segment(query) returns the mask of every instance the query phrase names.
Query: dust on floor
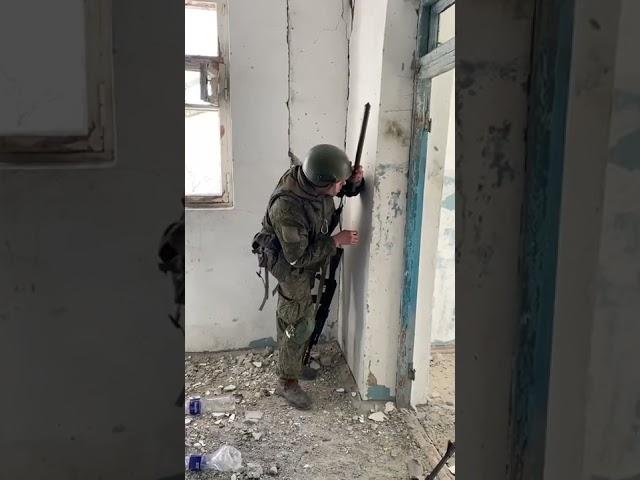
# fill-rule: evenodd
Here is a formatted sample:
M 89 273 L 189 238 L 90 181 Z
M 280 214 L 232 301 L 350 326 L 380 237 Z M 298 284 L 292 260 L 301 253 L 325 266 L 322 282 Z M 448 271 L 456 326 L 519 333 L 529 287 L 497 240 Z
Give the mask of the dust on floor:
M 443 456 L 447 448 L 448 440 L 455 441 L 455 347 L 434 348 L 432 350 L 430 370 L 430 395 L 428 404 L 417 407 L 417 417 L 425 431 L 428 441 L 435 446 L 439 456 Z M 455 456 L 446 464 L 453 467 L 455 463 Z
M 386 413 L 382 423 L 369 419 L 372 409 L 384 412 L 385 403 L 374 405 L 360 400 L 352 376 L 336 344 L 320 345 L 316 356 L 321 368 L 319 377 L 311 382 L 302 382 L 315 401 L 312 411 L 303 412 L 288 406 L 283 399 L 273 394 L 277 379 L 275 372 L 277 353 L 270 350 L 247 350 L 238 352 L 190 354 L 185 358 L 185 385 L 187 395 L 216 396 L 234 394 L 237 402 L 235 412 L 218 418 L 207 414 L 197 417 L 185 417 L 185 454 L 213 452 L 222 445 L 231 445 L 241 451 L 243 469 L 233 477 L 231 473 L 187 472 L 184 479 L 220 479 L 275 478 L 296 480 L 364 479 L 409 479 L 407 462 L 417 458 L 427 473 L 432 468 L 406 421 L 406 415 L 415 416 L 414 412 L 394 410 Z M 245 413 L 249 411 L 259 411 L 263 416 L 255 423 L 245 423 Z M 223 391 L 225 387 L 236 387 L 231 393 Z

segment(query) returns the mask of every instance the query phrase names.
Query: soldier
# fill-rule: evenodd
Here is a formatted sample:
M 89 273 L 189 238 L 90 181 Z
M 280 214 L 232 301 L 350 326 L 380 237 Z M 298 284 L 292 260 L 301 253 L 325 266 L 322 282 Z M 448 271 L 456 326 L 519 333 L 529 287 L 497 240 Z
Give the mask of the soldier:
M 316 274 L 323 271 L 329 260 L 336 252 L 339 247 L 359 244 L 358 231 L 344 230 L 332 236 L 332 231 L 338 222 L 333 196 L 354 196 L 360 193 L 364 186 L 362 166 L 354 172 L 346 154 L 340 148 L 324 144 L 312 147 L 301 165 L 294 165 L 283 175 L 271 197 L 263 223 L 262 235 L 266 238 L 270 234 L 276 238 L 280 251 L 276 262 L 269 269 L 278 280 L 277 324 L 279 356 L 278 373 L 280 382 L 275 392 L 298 409 L 311 409 L 311 399 L 298 383 L 303 370 L 303 358 L 311 335 L 314 329 L 316 306 L 313 301 L 312 294 Z

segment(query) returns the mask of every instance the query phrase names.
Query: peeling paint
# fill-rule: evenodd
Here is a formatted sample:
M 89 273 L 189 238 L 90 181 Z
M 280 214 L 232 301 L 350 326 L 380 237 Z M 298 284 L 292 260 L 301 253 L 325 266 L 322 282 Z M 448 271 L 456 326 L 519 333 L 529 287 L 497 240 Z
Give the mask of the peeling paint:
M 443 199 L 442 204 L 442 208 L 452 211 L 455 210 L 455 194 L 452 194 Z
M 367 391 L 367 400 L 384 401 L 395 401 L 395 397 L 392 398 L 390 388 L 383 385 L 377 385 L 373 386 L 370 386 Z
M 374 374 L 370 371 L 368 375 L 367 381 L 367 385 L 370 386 L 375 386 L 378 384 L 377 379 Z
M 388 204 L 390 208 L 393 213 L 393 217 L 396 218 L 400 216 L 404 213 L 404 209 L 400 206 L 401 198 L 401 193 L 400 189 L 390 193 L 390 198 Z
M 485 145 L 481 152 L 482 158 L 491 158 L 490 168 L 496 171 L 496 182 L 492 185 L 496 187 L 501 187 L 507 176 L 511 181 L 515 180 L 515 171 L 506 157 L 505 152 L 505 145 L 509 142 L 511 133 L 511 123 L 505 120 L 502 126 L 489 126 L 487 138 Z

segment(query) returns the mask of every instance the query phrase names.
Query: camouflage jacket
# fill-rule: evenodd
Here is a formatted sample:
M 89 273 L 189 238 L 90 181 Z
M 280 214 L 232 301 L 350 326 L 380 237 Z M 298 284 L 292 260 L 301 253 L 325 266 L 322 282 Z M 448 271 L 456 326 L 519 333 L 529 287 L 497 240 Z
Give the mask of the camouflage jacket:
M 318 195 L 311 184 L 304 177 L 300 166 L 293 166 L 281 178 L 269 201 L 269 206 L 263 222 L 263 228 L 274 232 L 281 246 L 284 259 L 294 268 L 312 271 L 318 271 L 326 261 L 330 257 L 336 253 L 336 245 L 331 237 L 332 233 L 330 226 L 337 223 L 334 199 L 326 195 Z M 364 180 L 360 185 L 350 196 L 354 196 L 360 193 L 364 186 Z

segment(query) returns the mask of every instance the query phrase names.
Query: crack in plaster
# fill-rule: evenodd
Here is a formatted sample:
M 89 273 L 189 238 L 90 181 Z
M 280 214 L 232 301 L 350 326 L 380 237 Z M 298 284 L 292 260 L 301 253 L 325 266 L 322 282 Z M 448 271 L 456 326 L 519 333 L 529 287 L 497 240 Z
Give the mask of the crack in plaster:
M 286 2 L 286 41 L 287 47 L 288 69 L 288 78 L 287 99 L 286 103 L 288 120 L 288 152 L 290 159 L 292 154 L 291 145 L 291 70 L 292 66 L 291 57 L 291 51 L 290 16 L 290 4 L 288 0 Z
M 355 0 L 348 0 L 350 5 L 351 13 L 350 24 L 350 30 L 347 26 L 347 23 L 344 17 L 345 11 L 345 0 L 341 0 L 342 4 L 342 8 L 341 17 L 345 25 L 345 35 L 347 43 L 347 87 L 346 104 L 347 106 L 345 114 L 345 124 L 344 145 L 344 149 L 346 152 L 347 146 L 348 121 L 349 115 L 350 84 L 350 39 L 353 29 L 353 20 L 354 16 Z

